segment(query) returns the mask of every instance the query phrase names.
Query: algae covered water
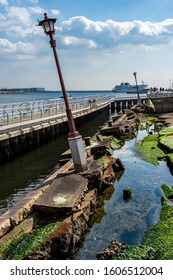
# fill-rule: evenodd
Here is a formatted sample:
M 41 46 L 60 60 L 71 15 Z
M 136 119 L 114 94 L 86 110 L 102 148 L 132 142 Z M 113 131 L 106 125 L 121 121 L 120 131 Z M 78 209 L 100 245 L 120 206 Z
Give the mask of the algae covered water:
M 92 226 L 86 235 L 83 243 L 74 257 L 76 259 L 96 259 L 96 254 L 102 251 L 110 244 L 111 240 L 116 239 L 121 242 L 126 242 L 131 245 L 140 244 L 145 230 L 151 227 L 157 223 L 159 219 L 161 207 L 161 198 L 163 194 L 161 186 L 164 182 L 169 185 L 173 185 L 173 178 L 165 161 L 160 161 L 158 167 L 141 159 L 136 150 L 136 142 L 142 139 L 146 136 L 146 131 L 139 131 L 135 139 L 125 141 L 125 145 L 120 149 L 114 151 L 113 156 L 121 159 L 125 167 L 125 171 L 118 180 L 115 180 L 114 187 L 107 189 L 96 213 L 92 219 Z M 132 199 L 126 203 L 123 199 L 123 189 L 130 187 L 132 191 Z

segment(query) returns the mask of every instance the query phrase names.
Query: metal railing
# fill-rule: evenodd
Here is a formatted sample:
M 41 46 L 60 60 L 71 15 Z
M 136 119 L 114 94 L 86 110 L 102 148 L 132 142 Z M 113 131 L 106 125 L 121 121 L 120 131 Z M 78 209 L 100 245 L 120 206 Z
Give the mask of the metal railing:
M 147 98 L 157 98 L 155 99 L 160 98 L 173 98 L 173 91 L 158 91 L 152 92 L 153 91 L 149 92 L 147 96 L 149 97 Z
M 26 121 L 33 120 L 55 116 L 61 116 L 66 113 L 64 100 L 60 98 L 58 99 L 44 100 L 38 101 L 34 101 L 22 103 L 17 103 L 4 105 L 0 105 L 0 126 L 2 127 L 6 125 L 22 123 Z M 100 95 L 96 96 L 91 96 L 75 98 L 69 98 L 71 108 L 74 115 L 82 111 L 88 110 L 95 109 L 104 104 L 111 101 L 111 100 L 115 99 L 115 95 Z

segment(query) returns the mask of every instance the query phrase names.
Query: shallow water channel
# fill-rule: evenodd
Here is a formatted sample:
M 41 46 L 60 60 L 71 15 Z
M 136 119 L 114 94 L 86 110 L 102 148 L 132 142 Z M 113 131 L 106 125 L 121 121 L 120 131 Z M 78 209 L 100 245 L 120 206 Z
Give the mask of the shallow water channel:
M 96 259 L 96 254 L 106 248 L 110 244 L 111 240 L 116 239 L 121 242 L 126 242 L 132 245 L 140 244 L 142 238 L 145 230 L 151 227 L 158 222 L 161 208 L 161 198 L 163 194 L 161 186 L 164 182 L 169 185 L 173 185 L 173 178 L 165 161 L 160 161 L 158 167 L 141 159 L 136 151 L 136 141 L 140 140 L 147 135 L 146 131 L 139 131 L 137 136 L 134 139 L 126 141 L 122 148 L 114 151 L 113 156 L 121 159 L 125 167 L 125 171 L 119 179 L 115 181 L 114 186 L 108 189 L 100 202 L 100 206 L 91 221 L 92 225 L 85 237 L 83 242 L 77 252 L 72 258 L 81 260 L 88 259 Z M 123 189 L 129 187 L 132 189 L 132 199 L 128 202 L 123 201 Z

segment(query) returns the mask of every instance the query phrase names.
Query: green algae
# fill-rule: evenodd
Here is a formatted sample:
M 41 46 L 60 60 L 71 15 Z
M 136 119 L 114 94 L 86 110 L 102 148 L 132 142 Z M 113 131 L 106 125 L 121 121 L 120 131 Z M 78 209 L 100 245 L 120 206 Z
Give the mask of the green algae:
M 112 136 L 110 136 L 107 138 L 111 140 L 111 144 L 110 145 L 113 150 L 118 149 L 119 149 L 124 145 L 124 141 L 120 139 L 118 139 Z
M 169 187 L 167 184 L 162 184 L 162 185 L 161 187 L 163 191 L 166 198 L 169 199 L 169 197 L 173 195 L 173 188 Z
M 162 208 L 160 215 L 160 220 L 163 220 L 168 219 L 172 217 L 173 217 L 173 206 L 169 205 L 164 205 Z
M 160 215 L 160 219 L 158 223 L 154 226 L 146 231 L 145 232 L 142 244 L 144 245 L 151 246 L 156 250 L 157 254 L 156 259 L 160 260 L 162 259 L 166 260 L 171 259 L 173 259 L 173 210 L 173 206 L 167 204 L 169 198 L 173 193 L 173 189 L 167 185 L 163 183 L 161 187 L 164 193 L 164 200 L 165 202 L 162 207 Z
M 170 149 L 168 150 L 173 150 L 173 134 L 172 136 L 170 135 L 165 135 L 161 137 L 160 138 L 159 140 L 160 144 L 161 144 L 166 148 Z
M 152 246 L 156 251 L 157 252 L 156 259 L 160 260 L 162 259 L 166 260 L 173 259 L 173 218 L 169 218 L 161 220 L 157 223 L 157 224 L 145 232 L 145 234 L 143 240 L 143 245 Z
M 168 163 L 169 162 L 172 166 L 173 162 L 173 153 L 171 153 L 167 154 Z
M 97 137 L 98 133 L 94 134 L 91 138 L 91 139 L 93 142 L 97 142 Z
M 149 135 L 144 138 L 143 140 L 138 142 L 137 145 L 137 150 L 139 154 L 140 154 L 143 159 L 155 165 L 158 165 L 158 160 L 163 158 L 166 156 L 164 152 L 158 147 L 158 135 L 156 134 L 152 134 L 154 135 Z
M 100 159 L 103 165 L 103 168 L 107 168 L 109 164 L 109 159 L 105 156 L 101 157 Z
M 170 127 L 167 127 L 163 129 L 158 132 L 159 134 L 159 136 L 166 135 L 168 135 L 173 134 L 173 126 L 168 126 Z
M 142 123 L 138 123 L 137 126 L 138 130 L 145 130 L 146 129 L 146 125 L 145 125 Z
M 129 201 L 132 197 L 132 192 L 131 188 L 124 188 L 123 191 L 123 198 L 125 201 Z
M 156 251 L 152 248 L 154 247 L 143 245 L 139 245 L 141 246 L 135 245 L 128 245 L 119 253 L 117 253 L 115 254 L 113 259 L 120 260 L 152 260 L 156 258 Z
M 110 147 L 106 149 L 106 155 L 111 156 L 113 152 L 113 149 Z
M 149 127 L 150 126 L 152 125 L 156 122 L 157 118 L 153 116 L 150 116 L 146 118 L 146 123 Z
M 44 226 L 35 230 L 31 233 L 25 233 L 21 236 L 19 238 L 15 238 L 6 242 L 6 243 L 0 246 L 0 252 L 3 260 L 18 260 L 22 259 L 30 253 L 37 247 L 45 241 L 49 235 L 51 233 L 58 227 L 60 223 L 58 222 L 53 222 L 46 225 Z

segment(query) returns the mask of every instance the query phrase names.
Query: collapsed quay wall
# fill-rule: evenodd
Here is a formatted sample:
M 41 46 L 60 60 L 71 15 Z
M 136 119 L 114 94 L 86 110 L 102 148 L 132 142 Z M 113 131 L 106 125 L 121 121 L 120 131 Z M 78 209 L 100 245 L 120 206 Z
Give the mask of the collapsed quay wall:
M 1 131 L 0 138 L 0 162 L 4 162 L 8 160 L 16 157 L 19 155 L 27 152 L 47 141 L 53 137 L 60 135 L 69 131 L 68 121 L 66 117 L 60 119 L 48 120 L 43 123 L 31 123 L 27 125 L 27 122 L 22 124 L 24 126 L 17 126 L 12 129 L 11 128 Z M 92 118 L 97 116 L 103 111 L 109 109 L 109 106 L 96 110 L 94 110 L 87 114 L 81 114 L 75 118 L 76 127 L 77 126 L 84 123 L 88 120 L 92 119 Z
M 16 129 L 10 130 L 12 129 L 7 130 L 3 135 L 3 131 L 1 132 L 0 137 L 0 162 L 4 162 L 21 154 L 33 149 L 34 147 L 38 146 L 42 143 L 55 136 L 69 131 L 68 122 L 66 117 L 65 117 L 61 119 L 53 119 L 48 120 L 44 123 L 40 123 L 40 124 L 36 122 L 30 125 L 25 125 L 21 128 L 16 126 Z M 129 108 L 137 104 L 137 98 L 131 99 L 127 99 L 121 100 L 115 100 L 106 106 L 102 108 L 92 110 L 89 112 L 81 114 L 75 117 L 75 122 L 77 126 L 94 117 L 96 117 L 104 110 L 117 110 L 117 112 L 121 111 L 124 109 Z M 155 113 L 159 114 L 173 111 L 173 98 L 155 98 L 151 99 L 155 107 Z M 140 100 L 142 104 L 146 104 L 146 99 L 144 98 Z

